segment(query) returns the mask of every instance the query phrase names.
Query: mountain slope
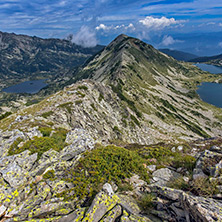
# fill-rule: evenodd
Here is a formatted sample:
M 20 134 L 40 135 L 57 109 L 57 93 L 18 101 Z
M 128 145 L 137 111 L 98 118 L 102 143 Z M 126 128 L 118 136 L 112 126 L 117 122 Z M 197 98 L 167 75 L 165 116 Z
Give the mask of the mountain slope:
M 220 134 L 219 128 L 216 129 L 213 125 L 209 126 L 209 122 L 213 123 L 218 121 L 207 107 L 209 106 L 200 101 L 198 96 L 195 91 L 198 82 L 207 81 L 212 81 L 221 77 L 214 75 L 208 75 L 201 72 L 193 66 L 185 63 L 181 63 L 153 48 L 153 47 L 139 40 L 122 35 L 117 38 L 101 52 L 96 55 L 79 71 L 78 75 L 83 78 L 89 78 L 103 83 L 110 86 L 115 94 L 116 93 L 124 105 L 132 111 L 139 121 L 152 128 L 160 127 L 164 133 L 181 135 L 181 134 L 193 136 L 198 135 L 202 137 L 207 137 L 207 135 L 216 135 Z M 221 113 L 220 109 L 212 107 L 212 110 L 217 110 Z
M 190 62 L 197 62 L 206 63 L 219 66 L 222 66 L 222 54 L 219 55 L 207 57 L 200 57 L 193 59 L 190 60 Z
M 63 72 L 81 64 L 88 58 L 103 48 L 102 46 L 97 46 L 93 48 L 84 48 L 80 46 L 74 44 L 69 41 L 65 40 L 55 39 L 43 39 L 36 37 L 32 37 L 24 35 L 19 35 L 0 32 L 0 78 L 2 82 L 13 82 L 13 80 L 18 81 L 18 79 L 24 79 L 40 77 L 49 77 L 50 74 L 54 75 L 63 69 Z
M 6 129 L 10 124 L 10 129 L 23 129 L 28 128 L 34 125 L 44 125 L 51 124 L 69 129 L 78 127 L 86 129 L 92 137 L 96 138 L 102 141 L 111 141 L 115 140 L 124 141 L 128 143 L 135 143 L 146 144 L 165 140 L 173 140 L 175 141 L 194 138 L 203 138 L 221 135 L 221 130 L 220 117 L 222 114 L 221 109 L 205 103 L 201 101 L 195 91 L 197 84 L 203 81 L 212 81 L 222 78 L 218 75 L 211 75 L 201 71 L 194 66 L 185 63 L 181 63 L 148 45 L 140 40 L 121 35 L 111 43 L 102 51 L 90 59 L 83 67 L 73 74 L 73 80 L 87 78 L 89 80 L 83 80 L 67 87 L 38 104 L 34 105 L 29 108 L 21 110 L 19 114 L 13 115 L 2 121 L 1 128 Z M 16 115 L 27 116 L 26 124 L 15 121 Z
M 190 61 L 190 60 L 198 58 L 198 56 L 193 54 L 181 51 L 168 49 L 159 49 L 159 51 L 160 51 L 170 56 L 171 56 L 177 60 L 182 61 Z

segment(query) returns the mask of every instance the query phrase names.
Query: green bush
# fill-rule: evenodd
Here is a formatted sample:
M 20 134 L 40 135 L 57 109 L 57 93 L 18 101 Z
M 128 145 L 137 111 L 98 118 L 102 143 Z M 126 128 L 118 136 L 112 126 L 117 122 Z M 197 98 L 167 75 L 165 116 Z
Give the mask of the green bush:
M 59 106 L 60 108 L 64 108 L 69 112 L 67 113 L 71 113 L 71 106 L 74 104 L 72 102 L 68 102 L 66 103 L 60 104 Z
M 50 112 L 46 112 L 42 114 L 42 117 L 46 118 L 52 115 L 53 113 L 53 111 L 48 111 Z
M 152 207 L 153 207 L 153 204 L 155 197 L 153 194 L 144 194 L 139 201 L 139 203 L 143 210 L 147 210 Z
M 176 189 L 180 189 L 184 191 L 187 191 L 191 189 L 189 183 L 185 181 L 184 180 L 182 176 L 181 177 L 175 178 L 168 183 L 167 185 L 172 188 Z
M 48 127 L 42 127 L 38 129 L 40 130 L 39 131 L 42 133 L 43 137 L 49 137 L 52 131 L 52 128 Z
M 11 112 L 7 112 L 1 115 L 0 116 L 0 120 L 1 120 L 11 115 L 13 113 Z
M 134 173 L 139 175 L 143 179 L 148 182 L 149 180 L 146 170 L 143 165 L 144 160 L 139 156 L 136 152 L 130 151 L 124 148 L 111 145 L 107 146 L 108 147 L 99 146 L 95 149 L 89 152 L 85 153 L 78 163 L 78 165 L 71 169 L 67 170 L 66 176 L 65 180 L 74 184 L 74 188 L 69 192 L 74 191 L 74 196 L 72 195 L 69 197 L 69 193 L 66 193 L 66 198 L 72 198 L 78 197 L 81 199 L 85 197 L 92 197 L 95 193 L 99 191 L 104 183 L 114 181 L 119 187 L 124 182 L 125 178 L 131 177 Z
M 65 141 L 66 137 L 67 130 L 60 128 L 50 137 L 35 137 L 31 140 L 27 141 L 23 146 L 19 147 L 18 148 L 18 144 L 22 141 L 19 142 L 19 139 L 12 144 L 9 149 L 8 154 L 9 155 L 19 154 L 20 153 L 26 150 L 28 150 L 32 153 L 31 154 L 37 153 L 38 154 L 38 158 L 39 160 L 43 153 L 51 149 L 54 149 L 55 151 L 59 151 L 63 149 L 66 145 Z
M 192 156 L 179 153 L 175 153 L 174 158 L 172 162 L 172 166 L 176 168 L 182 167 L 187 169 L 187 170 L 191 172 L 191 170 L 192 172 L 195 166 L 196 160 L 193 156 Z
M 218 182 L 216 181 L 210 181 L 209 178 L 199 178 L 195 180 L 191 183 L 192 187 L 191 192 L 195 194 L 196 195 L 201 196 L 212 197 L 214 195 L 219 193 L 219 191 L 217 187 L 218 186 Z
M 8 153 L 8 155 L 14 155 L 17 149 L 18 149 L 18 145 L 23 141 L 23 139 L 19 137 L 19 138 L 16 139 L 10 147 Z
M 82 86 L 78 86 L 78 89 L 82 90 L 80 89 L 87 90 L 88 90 L 88 87 L 84 85 L 80 85 Z
M 46 172 L 43 176 L 44 179 L 51 179 L 55 178 L 55 171 L 54 170 L 50 170 Z

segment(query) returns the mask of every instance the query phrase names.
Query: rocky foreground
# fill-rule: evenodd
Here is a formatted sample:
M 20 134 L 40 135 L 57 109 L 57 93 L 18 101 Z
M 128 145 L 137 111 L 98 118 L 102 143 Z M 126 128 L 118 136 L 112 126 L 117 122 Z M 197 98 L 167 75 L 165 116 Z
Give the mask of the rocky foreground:
M 40 139 L 53 139 L 55 134 L 57 139 L 61 134 L 61 128 L 60 133 L 51 131 L 47 136 L 46 129 L 42 130 L 38 127 L 34 127 L 25 132 L 19 130 L 7 131 L 1 131 L 0 142 L 0 221 L 8 222 L 17 221 L 55 221 L 59 222 L 86 221 L 222 221 L 222 143 L 221 139 L 201 140 L 191 144 L 158 145 L 144 146 L 125 144 L 124 148 L 112 146 L 108 148 L 98 144 L 85 130 L 77 128 L 65 133 L 64 146 L 59 150 L 52 145 L 53 140 L 49 144 L 44 142 L 44 147 L 48 146 L 48 150 L 41 150 Z M 130 160 L 134 165 L 130 166 L 128 156 L 139 158 L 140 164 L 135 159 Z M 105 170 L 100 172 L 96 166 L 92 166 L 93 161 Z M 124 168 L 120 168 L 124 163 L 129 164 Z M 111 156 L 107 165 L 103 163 Z M 131 172 L 122 172 L 121 169 L 125 170 L 131 170 Z M 120 171 L 116 174 L 112 172 L 117 171 L 119 167 Z M 39 141 L 35 143 L 30 144 L 30 141 Z M 90 169 L 87 168 L 87 163 L 90 163 Z M 92 153 L 99 151 L 96 156 Z M 103 171 L 105 175 L 98 175 Z M 98 154 L 103 151 L 102 157 Z M 105 152 L 109 152 L 107 158 Z M 114 165 L 121 163 L 121 166 Z M 122 154 L 126 152 L 126 157 Z

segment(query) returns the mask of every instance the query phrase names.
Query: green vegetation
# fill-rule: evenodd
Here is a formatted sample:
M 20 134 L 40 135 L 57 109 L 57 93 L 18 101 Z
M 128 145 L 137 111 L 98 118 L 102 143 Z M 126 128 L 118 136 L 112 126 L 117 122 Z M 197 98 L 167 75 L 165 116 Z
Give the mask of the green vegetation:
M 28 106 L 32 106 L 31 105 L 39 103 L 41 100 L 42 99 L 35 99 L 31 100 L 28 100 L 26 104 L 24 105 Z
M 91 103 L 93 104 L 90 104 L 92 108 L 96 111 L 98 111 L 96 107 L 95 108 L 95 104 Z
M 40 127 L 39 130 L 42 134 L 44 138 L 45 137 L 49 137 L 52 131 L 52 128 L 48 127 Z
M 46 118 L 52 115 L 53 113 L 53 111 L 48 111 L 50 112 L 46 112 L 42 114 L 42 117 Z
M 44 179 L 51 179 L 55 178 L 55 171 L 53 170 L 48 170 L 43 176 Z
M 144 194 L 139 201 L 138 201 L 140 205 L 143 210 L 147 210 L 153 207 L 153 205 L 155 197 L 151 192 L 151 194 L 147 193 L 148 194 Z
M 14 155 L 17 149 L 18 149 L 18 145 L 23 141 L 23 139 L 19 137 L 19 138 L 16 139 L 10 147 L 9 152 L 8 150 L 8 155 Z
M 123 93 L 122 85 L 119 82 L 117 86 L 111 85 L 112 89 L 117 95 L 119 98 L 127 103 L 130 109 L 136 113 L 137 117 L 141 118 L 142 117 L 142 113 L 138 111 L 135 105 L 135 102 L 128 99 Z
M 98 100 L 99 100 L 100 103 L 103 99 L 104 101 L 104 95 L 100 92 Z
M 140 122 L 138 120 L 134 115 L 130 115 L 130 117 L 134 122 L 137 126 L 140 126 Z
M 160 166 L 163 165 L 167 166 L 171 166 L 175 168 L 184 167 L 187 171 L 191 172 L 193 169 L 195 165 L 196 159 L 193 157 L 185 153 L 181 152 L 172 152 L 171 150 L 173 146 L 174 145 L 170 145 L 158 144 L 151 146 L 147 147 L 142 145 L 131 144 L 133 145 L 127 146 L 126 147 L 127 149 L 136 151 L 142 158 L 147 160 L 147 164 L 152 164 L 152 161 L 155 161 L 156 164 Z
M 11 112 L 7 112 L 1 115 L 0 116 L 0 120 L 1 120 L 11 115 L 13 113 Z
M 195 194 L 196 195 L 206 196 L 208 197 L 219 193 L 219 191 L 217 187 L 218 186 L 218 182 L 216 181 L 210 181 L 209 178 L 199 178 L 195 180 L 191 183 L 192 188 L 191 192 Z
M 80 100 L 76 100 L 75 103 L 75 105 L 78 105 L 82 103 L 84 101 Z
M 88 87 L 84 85 L 79 86 L 77 88 L 81 90 L 81 89 L 84 90 L 88 90 Z
M 91 197 L 100 190 L 102 185 L 106 182 L 114 181 L 118 186 L 124 183 L 125 178 L 129 178 L 135 173 L 139 175 L 143 179 L 148 182 L 149 180 L 146 170 L 143 165 L 144 160 L 139 156 L 136 152 L 128 150 L 124 148 L 111 145 L 106 147 L 99 145 L 94 150 L 85 153 L 76 166 L 71 169 L 67 170 L 66 176 L 65 180 L 74 184 L 74 188 L 70 190 L 70 197 L 68 192 L 63 194 L 68 198 L 73 198 L 77 197 L 81 198 L 87 197 Z M 74 191 L 74 195 L 75 196 L 71 195 L 71 191 Z
M 39 160 L 43 153 L 51 149 L 54 149 L 55 151 L 59 151 L 63 149 L 66 145 L 65 140 L 67 131 L 64 129 L 60 128 L 56 130 L 51 137 L 35 137 L 31 140 L 27 141 L 23 146 L 19 147 L 18 148 L 18 144 L 22 141 L 20 138 L 15 141 L 10 147 L 8 153 L 8 155 L 11 155 L 18 154 L 26 150 L 29 150 L 31 155 L 32 154 L 36 153 L 38 154 L 38 158 Z
M 64 108 L 68 111 L 68 113 L 72 114 L 71 113 L 71 106 L 74 104 L 71 102 L 66 102 L 68 103 L 60 104 L 59 107 Z
M 180 189 L 184 191 L 188 191 L 190 190 L 190 186 L 189 183 L 184 180 L 182 176 L 179 177 L 172 180 L 168 183 L 168 186 L 175 189 Z
M 84 98 L 86 95 L 80 91 L 77 91 L 77 93 L 80 97 Z

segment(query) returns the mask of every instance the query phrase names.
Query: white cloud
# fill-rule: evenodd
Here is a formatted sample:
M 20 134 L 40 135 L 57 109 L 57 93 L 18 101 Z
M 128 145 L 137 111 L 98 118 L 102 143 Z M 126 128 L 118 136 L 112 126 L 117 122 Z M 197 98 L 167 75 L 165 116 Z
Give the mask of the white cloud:
M 103 24 L 101 24 L 95 28 L 97 31 L 100 30 L 109 30 L 111 28 Z
M 161 41 L 161 45 L 167 46 L 172 45 L 176 43 L 180 43 L 184 41 L 179 40 L 175 40 L 172 36 L 167 36 L 166 34 L 163 38 L 162 43 Z
M 123 24 L 121 25 L 112 26 L 114 25 L 108 26 L 107 26 L 103 24 L 101 24 L 95 28 L 98 32 L 100 30 L 107 31 L 114 30 L 118 30 L 122 29 L 123 30 L 127 30 L 132 29 L 130 30 L 135 30 L 135 28 L 133 24 L 131 23 L 127 26 Z
M 74 35 L 72 40 L 75 44 L 80 45 L 84 47 L 93 47 L 97 45 L 97 41 L 95 31 L 90 29 L 88 26 L 83 26 L 79 29 L 81 30 L 75 35 Z
M 218 46 L 222 48 L 222 42 L 219 42 Z
M 219 23 L 219 26 L 222 27 L 222 23 Z
M 179 24 L 180 24 L 181 21 L 177 21 L 173 18 L 167 19 L 169 18 L 163 17 L 159 18 L 155 18 L 151 16 L 147 16 L 145 19 L 141 20 L 138 21 L 141 23 L 149 29 L 158 30 L 160 30 L 172 25 Z

